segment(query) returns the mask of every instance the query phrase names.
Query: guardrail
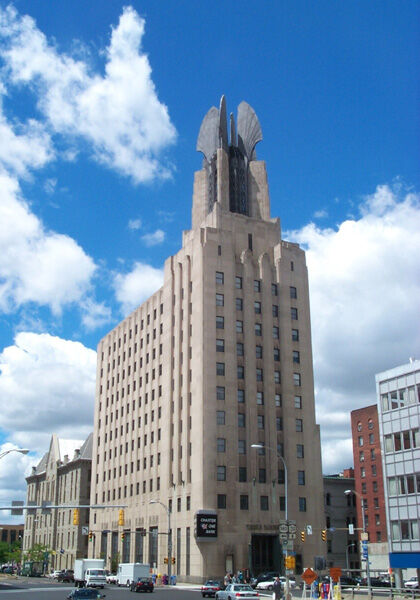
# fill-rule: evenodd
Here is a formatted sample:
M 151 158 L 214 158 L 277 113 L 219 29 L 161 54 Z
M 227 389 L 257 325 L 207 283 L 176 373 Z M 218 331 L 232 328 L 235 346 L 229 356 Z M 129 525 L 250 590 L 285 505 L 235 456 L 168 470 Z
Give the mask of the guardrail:
M 382 598 L 387 598 L 390 600 L 420 600 L 420 589 L 384 587 L 372 587 L 372 595 L 376 595 Z M 349 599 L 353 600 L 355 596 L 364 595 L 368 592 L 368 588 L 365 586 L 343 586 L 341 589 L 341 594 L 343 599 L 349 600 Z

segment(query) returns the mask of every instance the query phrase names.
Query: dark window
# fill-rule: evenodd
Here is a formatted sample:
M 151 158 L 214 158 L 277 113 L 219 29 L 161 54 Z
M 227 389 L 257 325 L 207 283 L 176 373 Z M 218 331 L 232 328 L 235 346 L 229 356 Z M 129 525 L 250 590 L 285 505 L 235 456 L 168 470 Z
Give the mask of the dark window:
M 278 484 L 284 484 L 285 482 L 285 473 L 284 469 L 278 469 Z
M 221 362 L 217 362 L 216 365 L 216 374 L 222 376 L 226 375 L 225 374 L 225 363 Z
M 256 292 L 260 292 L 261 290 L 261 281 L 259 280 L 254 280 L 254 291 Z
M 304 445 L 302 444 L 297 444 L 296 449 L 297 447 L 297 458 L 304 458 Z
M 297 298 L 297 291 L 296 287 L 290 286 L 290 298 L 295 299 Z
M 264 393 L 261 391 L 257 391 L 256 395 L 257 405 L 264 405 Z
M 261 336 L 262 334 L 262 325 L 259 323 L 255 323 L 255 335 L 257 336 Z
M 257 415 L 257 425 L 258 429 L 264 429 L 264 415 Z
M 272 305 L 272 316 L 274 317 L 278 317 L 278 306 L 276 305 Z
M 236 310 L 241 311 L 243 310 L 243 300 L 240 298 L 236 298 Z
M 297 320 L 298 318 L 298 312 L 297 308 L 293 307 L 291 309 L 291 319 L 293 320 Z
M 237 352 L 237 356 L 244 356 L 244 344 L 240 342 L 239 341 L 236 345 Z
M 257 359 L 261 359 L 263 356 L 263 350 L 261 345 L 257 345 L 256 348 L 256 357 Z
M 276 346 L 273 350 L 273 358 L 275 362 L 281 361 L 280 360 L 280 352 L 279 348 L 276 348 Z
M 238 403 L 244 403 L 245 401 L 245 393 L 243 389 L 237 389 L 237 399 Z
M 224 494 L 217 494 L 217 508 L 220 509 L 226 509 L 226 495 Z
M 238 427 L 242 428 L 245 427 L 245 414 L 243 413 L 238 413 Z
M 248 249 L 252 251 L 253 249 L 253 245 L 252 234 L 248 234 Z
M 242 277 L 238 276 L 236 276 L 235 279 L 235 285 L 236 289 L 242 289 Z
M 302 432 L 303 430 L 303 420 L 301 419 L 297 419 L 295 420 L 296 426 L 296 431 L 298 432 Z
M 237 378 L 240 379 L 244 379 L 244 367 L 240 365 L 238 366 L 237 367 Z
M 298 485 L 305 485 L 305 471 L 301 470 L 298 470 Z
M 219 352 L 224 352 L 224 339 L 216 339 L 216 351 Z
M 294 385 L 297 386 L 301 386 L 301 377 L 300 373 L 294 373 L 293 375 Z
M 307 508 L 306 499 L 305 497 L 299 497 L 299 512 L 306 512 Z
M 259 468 L 258 473 L 258 479 L 259 483 L 266 483 L 266 469 L 264 468 Z
M 279 295 L 278 294 L 278 289 L 277 284 L 272 283 L 271 286 L 272 295 L 275 296 Z
M 222 316 L 216 316 L 216 328 L 219 329 L 224 329 L 224 317 Z
M 302 397 L 300 396 L 294 396 L 294 407 L 300 409 L 302 408 Z
M 246 454 L 246 441 L 244 440 L 238 440 L 238 453 L 241 454 Z
M 297 329 L 292 329 L 292 341 L 299 341 L 299 330 Z
M 274 397 L 275 399 L 275 406 L 277 407 L 281 407 L 282 405 L 282 399 L 281 394 L 276 393 Z
M 217 481 L 226 481 L 226 467 L 224 466 L 219 466 L 221 465 L 217 466 Z
M 225 387 L 221 386 L 216 386 L 216 396 L 217 400 L 225 400 Z
M 254 310 L 255 314 L 261 314 L 261 302 L 257 301 L 255 301 L 254 304 Z
M 283 428 L 282 417 L 276 417 L 276 429 L 277 431 L 281 431 Z
M 263 381 L 263 369 L 259 368 L 257 368 L 256 371 L 256 380 L 259 381 Z
M 293 351 L 292 354 L 293 359 L 293 363 L 300 363 L 300 352 L 298 351 Z
M 224 273 L 222 272 L 216 272 L 216 284 L 224 284 Z
M 273 339 L 278 339 L 279 337 L 279 327 L 275 326 L 273 326 L 272 331 L 272 335 Z
M 224 295 L 222 294 L 216 294 L 216 306 L 224 306 Z
M 240 509 L 243 510 L 248 510 L 249 506 L 248 497 L 248 495 L 240 495 Z
M 217 424 L 220 425 L 225 425 L 225 411 L 217 411 Z
M 261 496 L 260 499 L 260 510 L 268 511 L 269 510 L 268 497 L 269 496 Z
M 225 438 L 217 438 L 217 452 L 221 452 L 221 453 L 226 451 L 226 442 Z
M 240 482 L 246 482 L 247 480 L 247 471 L 246 467 L 239 467 L 238 476 L 239 483 Z
M 241 320 L 237 320 L 236 323 L 236 333 L 243 333 L 243 321 Z

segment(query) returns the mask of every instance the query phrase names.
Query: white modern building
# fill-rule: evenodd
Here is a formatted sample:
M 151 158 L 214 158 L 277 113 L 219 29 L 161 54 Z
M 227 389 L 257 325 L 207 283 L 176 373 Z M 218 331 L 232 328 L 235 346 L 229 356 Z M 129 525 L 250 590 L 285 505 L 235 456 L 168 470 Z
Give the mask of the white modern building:
M 420 361 L 413 360 L 408 364 L 385 371 L 376 375 L 379 424 L 381 440 L 384 483 L 390 566 L 395 571 L 397 587 L 402 583 L 403 569 L 419 569 L 420 565 Z

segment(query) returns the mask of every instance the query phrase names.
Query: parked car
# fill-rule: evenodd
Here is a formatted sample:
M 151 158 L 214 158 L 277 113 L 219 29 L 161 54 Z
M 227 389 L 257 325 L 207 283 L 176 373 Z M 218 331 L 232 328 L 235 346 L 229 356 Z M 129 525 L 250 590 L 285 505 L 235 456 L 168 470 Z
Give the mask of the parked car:
M 93 588 L 76 588 L 69 593 L 68 597 L 67 595 L 67 600 L 97 600 L 102 599 L 106 597 L 106 595 L 102 594 L 97 590 Z
M 274 585 L 275 577 L 269 579 L 265 581 L 260 581 L 260 582 L 256 584 L 256 589 L 263 590 L 272 590 L 274 589 Z M 291 578 L 289 578 L 289 589 L 292 589 L 296 587 L 296 580 Z M 286 584 L 286 577 L 284 576 L 280 576 L 279 578 L 281 583 L 283 587 L 284 588 Z
M 248 600 L 260 600 L 259 593 L 254 590 L 251 585 L 245 584 L 238 584 L 230 584 L 226 586 L 225 590 L 221 590 L 217 592 L 215 596 L 216 600 L 227 600 L 230 598 L 245 598 Z
M 258 583 L 265 581 L 273 580 L 275 577 L 280 576 L 280 573 L 276 571 L 273 571 L 269 572 L 265 572 L 258 575 L 257 578 L 252 581 L 252 587 L 256 588 L 255 587 L 259 584 Z
M 346 586 L 344 587 L 351 586 L 357 586 L 359 582 L 356 578 L 348 576 L 341 576 L 340 579 L 340 585 L 341 587 Z
M 60 574 L 64 571 L 62 570 L 53 570 L 48 576 L 48 577 L 53 579 L 57 579 L 59 575 Z
M 404 587 L 412 589 L 418 589 L 419 585 L 417 576 L 414 576 L 412 577 L 404 583 Z
M 59 573 L 56 578 L 58 582 L 65 582 L 69 583 L 74 581 L 74 571 L 72 570 L 64 570 Z
M 221 583 L 219 581 L 209 580 L 202 585 L 201 590 L 202 597 L 215 597 L 216 593 L 217 592 L 222 589 Z
M 154 586 L 152 578 L 148 577 L 140 577 L 136 581 L 131 583 L 130 587 L 130 591 L 135 592 L 153 592 L 154 590 Z
M 109 573 L 106 576 L 106 582 L 109 584 L 116 584 L 118 583 L 118 579 L 117 574 Z
M 370 579 L 371 587 L 391 587 L 391 586 L 390 582 L 377 577 L 371 577 Z M 362 587 L 363 586 L 367 586 L 367 578 L 363 578 L 361 582 Z
M 11 566 L 6 566 L 2 568 L 2 572 L 6 574 L 12 574 L 16 573 L 16 568 Z

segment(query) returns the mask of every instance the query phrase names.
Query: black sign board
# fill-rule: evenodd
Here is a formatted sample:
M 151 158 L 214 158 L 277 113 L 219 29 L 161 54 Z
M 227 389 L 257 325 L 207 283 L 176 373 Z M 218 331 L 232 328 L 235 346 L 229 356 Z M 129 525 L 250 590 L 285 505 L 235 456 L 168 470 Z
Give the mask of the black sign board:
M 217 514 L 207 513 L 196 513 L 196 538 L 217 538 Z

